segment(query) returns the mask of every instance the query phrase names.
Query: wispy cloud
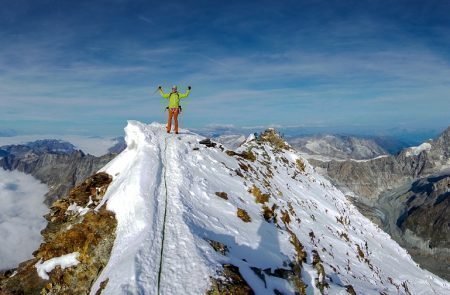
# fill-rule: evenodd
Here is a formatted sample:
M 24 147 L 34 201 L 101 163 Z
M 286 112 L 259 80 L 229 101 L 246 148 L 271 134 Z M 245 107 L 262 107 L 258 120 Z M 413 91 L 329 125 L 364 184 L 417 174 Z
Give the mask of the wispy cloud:
M 91 22 L 84 23 L 75 17 L 71 20 L 74 24 L 55 21 L 51 17 L 39 24 L 39 30 L 27 32 L 22 36 L 3 33 L 0 51 L 0 123 L 10 128 L 26 120 L 33 123 L 30 129 L 52 129 L 52 133 L 78 127 L 80 133 L 88 128 L 94 133 L 103 133 L 105 129 L 120 134 L 126 119 L 164 120 L 164 101 L 152 95 L 157 85 L 193 86 L 192 96 L 184 102 L 186 109 L 183 121 L 190 126 L 198 127 L 211 123 L 246 125 L 306 125 L 319 121 L 325 124 L 336 125 L 357 121 L 364 124 L 378 124 L 381 118 L 388 124 L 395 124 L 396 116 L 391 109 L 405 109 L 400 115 L 406 118 L 425 108 L 440 115 L 441 125 L 445 120 L 440 110 L 450 109 L 448 96 L 450 84 L 449 56 L 428 41 L 433 35 L 417 35 L 401 25 L 410 21 L 411 15 L 394 7 L 388 7 L 400 16 L 400 21 L 366 10 L 364 5 L 354 5 L 345 18 L 340 12 L 347 4 L 316 2 L 295 4 L 301 15 L 292 15 L 292 9 L 284 5 L 269 5 L 256 8 L 248 3 L 225 5 L 213 16 L 208 5 L 199 5 L 192 15 L 186 13 L 186 6 L 182 3 L 133 11 L 120 25 L 115 23 L 115 4 L 121 9 L 128 7 L 123 3 L 115 3 L 107 15 L 100 15 L 94 30 Z M 434 32 L 442 37 L 449 29 L 444 25 L 439 25 Z M 381 7 L 377 3 L 365 3 L 375 11 Z M 168 27 L 168 15 L 178 20 Z M 87 13 L 102 10 L 94 5 Z M 415 119 L 409 119 L 412 124 L 424 124 Z M 115 26 L 112 32 L 107 25 Z
M 139 17 L 139 21 L 140 20 L 146 23 L 150 24 L 154 24 L 154 22 L 149 18 L 142 15 L 139 15 L 138 19 Z

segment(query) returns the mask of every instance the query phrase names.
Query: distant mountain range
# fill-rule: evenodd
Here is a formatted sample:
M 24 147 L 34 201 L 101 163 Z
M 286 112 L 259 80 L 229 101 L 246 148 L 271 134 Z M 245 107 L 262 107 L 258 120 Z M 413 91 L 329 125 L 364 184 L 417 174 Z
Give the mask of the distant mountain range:
M 102 168 L 100 172 L 84 180 L 67 195 L 53 203 L 46 218 L 49 224 L 42 232 L 43 240 L 31 259 L 22 263 L 16 268 L 0 273 L 0 294 L 7 294 L 212 294 L 433 294 L 440 295 L 449 293 L 450 284 L 418 266 L 405 250 L 359 212 L 339 190 L 320 174 L 272 129 L 250 138 L 236 150 L 231 150 L 186 130 L 181 130 L 180 135 L 167 134 L 163 124 L 131 121 L 125 129 L 127 148 Z
M 376 222 L 396 240 L 413 254 L 415 259 L 425 267 L 448 279 L 448 270 L 439 260 L 447 259 L 450 239 L 446 216 L 450 216 L 448 191 L 445 191 L 445 184 L 450 174 L 445 169 L 449 164 L 449 128 L 436 139 L 415 147 L 404 148 L 392 156 L 388 151 L 403 144 L 385 137 L 373 138 L 360 138 L 352 136 L 334 135 L 321 135 L 287 138 L 288 142 L 314 165 L 318 171 L 322 171 L 340 188 L 362 198 L 354 198 L 353 201 L 364 214 Z M 105 145 L 108 154 L 98 157 L 84 153 L 71 143 L 60 140 L 40 140 L 24 144 L 0 146 L 0 167 L 9 170 L 17 170 L 30 174 L 47 184 L 50 190 L 45 197 L 47 206 L 64 195 L 74 186 L 90 175 L 97 171 L 127 147 L 123 136 L 112 140 L 109 147 Z M 247 136 L 240 134 L 223 134 L 213 138 L 234 151 L 246 141 Z M 427 223 L 435 226 L 427 228 Z
M 378 142 L 375 139 L 341 135 L 322 134 L 311 136 L 289 137 L 285 139 L 289 144 L 307 158 L 315 158 L 323 160 L 338 160 L 355 159 L 360 160 L 365 159 L 369 159 L 384 155 L 388 155 L 390 153 L 378 143 L 388 143 L 386 139 L 379 139 Z M 213 139 L 232 149 L 238 148 L 244 141 L 245 143 L 246 136 L 242 134 L 227 134 L 213 137 Z
M 426 142 L 418 146 L 404 149 L 396 155 L 389 156 L 363 161 L 348 160 L 344 161 L 329 161 L 309 160 L 313 165 L 329 177 L 343 190 L 354 196 L 353 201 L 366 216 L 370 217 L 402 245 L 408 249 L 424 266 L 449 280 L 450 274 L 448 267 L 450 260 L 450 188 L 448 181 L 450 174 L 450 126 L 438 138 Z
M 288 139 L 288 141 L 294 148 L 302 153 L 306 154 L 308 158 L 313 158 L 316 156 L 327 157 L 331 159 L 357 159 L 357 160 L 374 158 L 380 156 L 389 154 L 389 153 L 374 141 L 371 139 L 360 138 L 348 136 L 332 135 L 315 135 L 317 136 L 300 137 Z
M 1 130 L 0 131 L 0 137 L 7 137 L 16 136 L 17 134 L 18 133 L 14 130 L 10 129 L 3 129 Z
M 18 135 L 5 137 L 0 135 L 0 146 L 13 145 L 26 145 L 32 142 L 43 140 L 52 140 L 69 143 L 73 146 L 74 149 L 81 150 L 86 154 L 90 154 L 96 156 L 101 156 L 108 153 L 112 149 L 117 149 L 117 147 L 123 146 L 124 141 L 123 137 L 110 137 L 90 136 L 68 135 Z
M 49 188 L 49 192 L 45 195 L 45 202 L 48 206 L 54 201 L 64 195 L 78 183 L 97 171 L 113 158 L 115 154 L 111 153 L 98 157 L 87 154 L 75 148 L 73 144 L 58 140 L 39 140 L 37 141 L 19 145 L 10 145 L 0 147 L 0 167 L 6 170 L 17 170 L 32 175 L 39 180 L 47 184 Z
M 360 128 L 348 128 L 343 133 L 342 128 L 324 127 L 291 127 L 273 126 L 288 141 L 299 138 L 323 137 L 329 135 L 339 137 L 345 137 L 372 140 L 389 153 L 396 154 L 404 148 L 411 146 L 415 146 L 429 139 L 438 136 L 442 130 L 437 128 L 393 128 L 382 130 L 366 128 L 363 130 Z M 224 125 L 225 126 L 213 126 L 192 130 L 207 137 L 214 138 L 224 135 L 240 135 L 247 136 L 250 134 L 263 132 L 267 127 L 262 126 L 248 127 L 240 127 Z

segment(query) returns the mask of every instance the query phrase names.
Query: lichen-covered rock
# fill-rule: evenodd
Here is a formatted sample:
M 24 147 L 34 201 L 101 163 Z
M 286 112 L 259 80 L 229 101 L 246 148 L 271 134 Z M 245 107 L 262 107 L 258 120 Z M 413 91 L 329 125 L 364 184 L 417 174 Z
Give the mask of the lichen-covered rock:
M 248 284 L 244 279 L 236 266 L 229 264 L 223 265 L 223 269 L 217 278 L 211 278 L 212 285 L 210 289 L 206 294 L 209 295 L 250 295 L 254 293 Z
M 250 161 L 253 162 L 256 160 L 256 156 L 254 154 L 251 150 L 247 151 L 244 151 L 240 153 L 231 150 L 227 150 L 225 153 L 230 156 L 237 156 Z
M 50 213 L 45 217 L 49 221 L 47 226 L 42 232 L 44 241 L 33 254 L 34 258 L 21 264 L 14 272 L 0 280 L 0 294 L 88 294 L 91 286 L 108 261 L 115 237 L 115 231 L 117 223 L 113 212 L 106 210 L 106 206 L 97 207 L 112 180 L 111 176 L 105 173 L 99 173 L 90 177 L 71 191 L 67 197 L 57 201 L 51 206 Z M 79 253 L 77 265 L 63 269 L 59 265 L 48 273 L 49 279 L 47 280 L 40 277 L 37 272 L 36 263 L 41 262 L 75 252 Z
M 316 287 L 320 290 L 321 294 L 324 294 L 325 288 L 329 288 L 329 284 L 326 281 L 326 275 L 325 270 L 323 266 L 322 261 L 317 250 L 313 250 L 312 252 L 313 256 L 313 266 L 316 270 L 318 275 L 315 279 L 315 283 Z
M 295 289 L 298 294 L 306 294 L 307 285 L 303 282 L 301 274 L 302 268 L 303 263 L 306 263 L 307 254 L 303 246 L 293 231 L 287 228 L 286 229 L 290 235 L 290 241 L 294 248 L 296 252 L 296 260 L 290 264 L 293 273 L 289 276 L 289 280 L 293 285 Z
M 241 219 L 242 221 L 247 222 L 251 222 L 251 218 L 248 213 L 244 209 L 238 208 L 237 211 L 237 217 Z
M 262 192 L 256 185 L 253 185 L 251 189 L 249 191 L 255 198 L 255 202 L 258 203 L 264 204 L 264 203 L 268 202 L 270 195 Z
M 207 240 L 207 241 L 215 251 L 219 253 L 224 256 L 226 256 L 227 255 L 229 251 L 228 247 L 224 244 L 217 241 L 212 240 L 208 239 Z
M 228 200 L 228 194 L 225 192 L 218 192 L 214 193 L 217 194 L 215 195 L 225 200 Z
M 258 142 L 267 142 L 271 144 L 275 149 L 283 149 L 288 150 L 290 147 L 286 142 L 273 128 L 269 128 L 262 133 L 260 135 L 257 139 Z

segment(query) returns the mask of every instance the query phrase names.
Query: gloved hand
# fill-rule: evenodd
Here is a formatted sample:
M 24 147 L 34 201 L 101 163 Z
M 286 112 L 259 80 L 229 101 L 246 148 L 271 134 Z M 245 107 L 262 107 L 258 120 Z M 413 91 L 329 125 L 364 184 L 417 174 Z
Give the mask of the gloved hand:
M 191 86 L 188 86 L 188 90 L 191 90 Z

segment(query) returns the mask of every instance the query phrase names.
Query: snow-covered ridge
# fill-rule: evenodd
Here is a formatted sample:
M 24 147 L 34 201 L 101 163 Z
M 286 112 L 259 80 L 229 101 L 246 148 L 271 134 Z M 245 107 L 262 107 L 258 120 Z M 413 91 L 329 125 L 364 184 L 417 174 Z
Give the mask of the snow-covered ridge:
M 103 200 L 107 202 L 108 209 L 114 211 L 118 222 L 116 239 L 109 262 L 92 288 L 91 294 L 95 294 L 101 282 L 109 279 L 104 294 L 180 294 L 205 294 L 211 287 L 211 280 L 219 274 L 224 263 L 237 266 L 242 276 L 256 294 L 274 294 L 276 290 L 284 294 L 293 294 L 296 290 L 291 281 L 279 274 L 289 272 L 292 264 L 298 262 L 299 250 L 297 241 L 302 245 L 306 258 L 301 264 L 301 280 L 306 286 L 306 294 L 317 294 L 322 287 L 329 294 L 345 294 L 350 285 L 359 294 L 407 294 L 444 294 L 450 291 L 448 283 L 417 266 L 406 252 L 386 234 L 359 213 L 343 194 L 321 176 L 295 151 L 275 148 L 268 143 L 250 139 L 234 153 L 227 153 L 220 148 L 207 148 L 197 143 L 203 138 L 182 129 L 181 135 L 166 134 L 163 124 L 152 123 L 148 125 L 131 120 L 125 130 L 128 148 L 102 169 L 114 178 Z M 210 245 L 211 240 L 226 245 L 225 253 L 218 253 Z M 245 211 L 248 218 L 238 218 L 239 209 Z

